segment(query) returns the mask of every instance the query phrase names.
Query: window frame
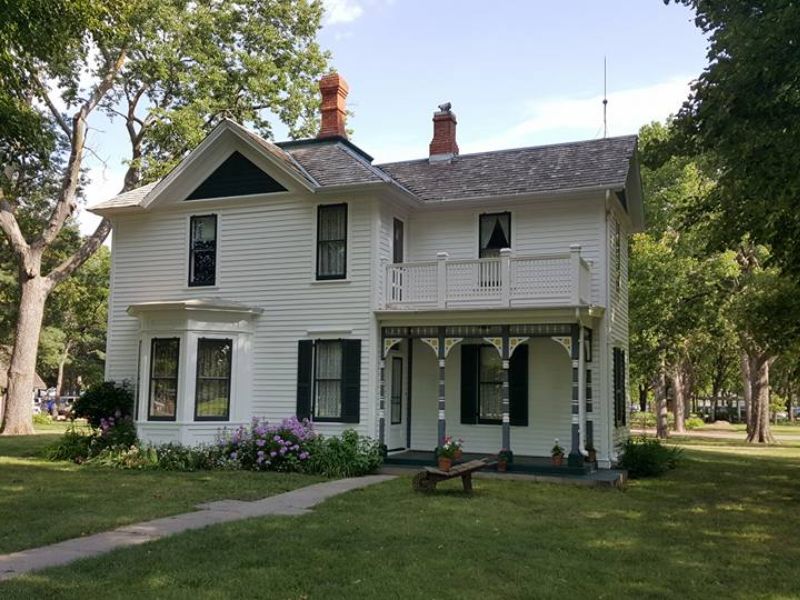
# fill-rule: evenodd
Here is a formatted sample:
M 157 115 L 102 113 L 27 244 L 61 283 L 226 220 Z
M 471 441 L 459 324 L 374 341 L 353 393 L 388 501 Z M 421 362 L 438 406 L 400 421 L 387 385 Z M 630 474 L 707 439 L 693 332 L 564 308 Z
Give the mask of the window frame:
M 626 373 L 627 369 L 627 354 L 625 349 L 614 345 L 612 359 L 612 392 L 614 404 L 614 424 L 615 428 L 626 427 L 628 422 L 627 389 Z
M 485 217 L 495 217 L 503 215 L 508 215 L 508 235 L 507 240 L 509 244 L 508 248 L 513 248 L 513 243 L 512 234 L 513 230 L 512 217 L 512 211 L 506 211 L 486 212 L 478 214 L 477 234 L 478 256 L 479 259 L 486 258 L 497 258 L 495 257 L 486 257 L 480 256 L 483 250 L 481 242 L 481 229 L 483 221 Z
M 180 399 L 180 369 L 181 341 L 181 337 L 152 337 L 150 345 L 148 391 L 147 416 L 147 421 L 158 421 L 175 422 L 177 419 L 178 408 Z M 173 341 L 177 342 L 177 354 L 175 366 L 175 375 L 174 379 L 176 392 L 175 397 L 175 409 L 173 416 L 156 416 L 152 414 L 154 372 L 155 362 L 154 358 L 155 354 L 155 346 L 160 341 Z M 174 378 L 158 377 L 159 380 L 164 379 L 171 380 Z
M 312 363 L 312 388 L 310 412 L 311 418 L 314 422 L 342 422 L 344 409 L 344 399 L 342 391 L 342 386 L 344 371 L 344 346 L 341 339 L 318 339 L 313 342 Z M 318 398 L 318 381 L 336 381 L 340 390 L 339 409 L 339 415 L 335 417 L 321 417 L 317 416 Z M 318 364 L 319 348 L 321 344 L 337 344 L 339 347 L 340 357 L 339 374 L 338 378 L 334 378 L 330 377 L 322 379 L 318 378 Z
M 482 384 L 494 384 L 500 386 L 501 394 L 501 413 L 502 411 L 502 386 L 503 382 L 502 377 L 502 360 L 494 346 L 487 344 L 478 344 L 478 367 L 476 376 L 477 380 L 477 384 L 476 388 L 477 394 L 476 403 L 477 423 L 482 424 L 497 425 L 502 424 L 502 416 L 497 419 L 492 419 L 481 417 L 481 409 L 483 396 L 482 391 Z M 482 370 L 482 358 L 484 349 L 489 349 L 497 356 L 500 361 L 501 367 L 501 377 L 499 381 L 483 381 L 481 377 Z
M 187 284 L 189 288 L 216 287 L 218 279 L 218 267 L 219 263 L 218 259 L 219 253 L 219 219 L 218 214 L 214 213 L 190 215 L 189 220 L 188 245 L 188 257 Z M 193 235 L 194 230 L 193 225 L 195 219 L 202 219 L 206 218 L 214 218 L 214 246 L 213 250 L 214 258 L 214 273 L 212 283 L 200 283 L 193 281 L 194 261 L 194 255 L 195 253 Z
M 324 204 L 317 204 L 317 211 L 316 234 L 315 242 L 316 246 L 315 251 L 315 277 L 316 281 L 327 281 L 346 280 L 348 272 L 348 254 L 349 232 L 349 206 L 345 201 L 340 203 Z M 320 274 L 320 249 L 322 244 L 333 242 L 343 244 L 344 251 L 343 258 L 343 271 L 339 274 Z M 323 210 L 329 210 L 336 208 L 344 210 L 344 238 L 333 240 L 320 240 L 320 233 L 322 216 Z
M 402 264 L 405 260 L 405 222 L 401 219 L 397 217 L 393 217 L 392 234 L 392 264 Z M 399 238 L 400 243 L 399 247 L 400 261 L 397 260 L 398 254 L 397 239 L 398 241 L 398 227 L 400 235 Z
M 401 425 L 403 421 L 402 419 L 403 383 L 403 358 L 398 356 L 392 356 L 392 364 L 390 394 L 390 425 Z M 399 417 L 395 420 L 394 410 L 396 405 Z M 395 386 L 399 384 L 399 393 L 395 396 Z M 395 366 L 399 363 L 399 376 L 395 371 Z
M 195 362 L 195 379 L 194 402 L 194 421 L 203 422 L 215 421 L 216 422 L 226 422 L 230 420 L 233 371 L 232 369 L 233 361 L 234 344 L 232 338 L 206 337 L 197 338 Z M 201 379 L 200 374 L 200 345 L 202 341 L 221 342 L 228 342 L 230 349 L 228 356 L 228 372 L 227 383 L 228 381 L 226 411 L 224 416 L 212 415 L 214 416 L 202 416 L 198 415 L 198 402 L 199 384 Z M 223 378 L 215 377 L 202 377 L 206 380 L 223 380 Z

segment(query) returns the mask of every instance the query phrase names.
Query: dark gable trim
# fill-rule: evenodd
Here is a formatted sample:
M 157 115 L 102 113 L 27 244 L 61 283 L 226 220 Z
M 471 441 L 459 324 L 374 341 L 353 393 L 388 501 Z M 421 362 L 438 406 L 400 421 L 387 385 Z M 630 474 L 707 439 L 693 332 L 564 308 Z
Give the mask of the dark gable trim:
M 229 197 L 280 192 L 287 191 L 284 187 L 243 155 L 237 151 L 235 151 L 186 198 L 186 201 L 224 197 Z

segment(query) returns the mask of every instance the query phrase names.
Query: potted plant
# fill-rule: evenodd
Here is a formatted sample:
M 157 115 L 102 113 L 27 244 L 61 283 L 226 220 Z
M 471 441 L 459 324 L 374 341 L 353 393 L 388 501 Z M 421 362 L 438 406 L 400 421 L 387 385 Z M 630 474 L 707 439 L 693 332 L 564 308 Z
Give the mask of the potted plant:
M 513 452 L 508 449 L 502 449 L 497 456 L 498 461 L 497 464 L 497 472 L 506 472 L 509 466 L 513 461 Z
M 449 471 L 452 466 L 453 461 L 462 450 L 463 442 L 461 439 L 455 440 L 450 436 L 446 436 L 443 444 L 436 449 L 436 453 L 439 469 L 445 471 Z
M 597 454 L 596 450 L 590 442 L 586 447 L 587 456 L 586 457 L 586 461 L 592 464 L 596 462 L 597 458 Z
M 551 451 L 551 459 L 554 466 L 561 466 L 564 458 L 565 452 L 564 448 L 559 444 L 559 439 L 554 439 L 554 445 Z

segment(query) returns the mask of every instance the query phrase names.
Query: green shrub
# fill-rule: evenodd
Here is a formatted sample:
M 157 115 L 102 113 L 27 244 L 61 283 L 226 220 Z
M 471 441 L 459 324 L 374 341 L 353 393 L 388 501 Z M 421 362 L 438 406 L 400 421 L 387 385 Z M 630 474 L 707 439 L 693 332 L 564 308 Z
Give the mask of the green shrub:
M 119 385 L 112 381 L 108 381 L 94 386 L 89 389 L 75 401 L 73 408 L 74 414 L 78 417 L 85 417 L 91 427 L 100 427 L 104 419 L 118 419 L 131 418 L 133 413 L 134 401 L 131 389 L 125 384 Z
M 367 437 L 360 436 L 354 429 L 344 431 L 341 436 L 333 436 L 329 437 L 319 436 L 310 442 L 308 447 L 310 456 L 305 465 L 305 472 L 317 474 L 327 477 L 353 477 L 365 475 L 375 471 L 381 466 L 383 459 L 379 443 Z
M 629 438 L 623 446 L 620 466 L 628 471 L 630 478 L 639 478 L 659 476 L 667 471 L 676 467 L 680 459 L 681 451 L 678 447 L 667 447 L 657 438 Z
M 85 461 L 91 454 L 92 446 L 98 435 L 96 432 L 85 432 L 76 430 L 73 426 L 67 429 L 67 430 L 56 443 L 45 450 L 45 457 L 49 460 L 55 461 L 66 460 L 79 463 Z
M 33 415 L 33 425 L 49 425 L 52 421 L 51 416 L 47 414 L 43 412 L 39 413 Z
M 692 430 L 697 429 L 702 427 L 706 424 L 703 419 L 697 416 L 692 416 L 685 420 L 687 421 L 685 423 L 687 429 Z

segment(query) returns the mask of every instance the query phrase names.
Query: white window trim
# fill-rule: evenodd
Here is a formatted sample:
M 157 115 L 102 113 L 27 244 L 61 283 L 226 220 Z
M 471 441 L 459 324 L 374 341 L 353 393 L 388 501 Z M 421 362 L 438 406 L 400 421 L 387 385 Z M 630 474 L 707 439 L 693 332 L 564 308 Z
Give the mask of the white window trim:
M 222 254 L 221 241 L 223 226 L 223 221 L 221 211 L 195 211 L 185 215 L 184 220 L 185 221 L 184 230 L 185 237 L 183 242 L 184 254 L 184 264 L 183 273 L 184 277 L 182 289 L 185 291 L 202 291 L 207 290 L 214 291 L 220 289 L 220 267 Z M 193 286 L 189 285 L 191 245 L 191 221 L 193 217 L 201 217 L 204 216 L 216 216 L 216 246 L 215 269 L 215 281 L 214 285 L 208 286 Z
M 337 200 L 331 199 L 330 201 L 316 202 L 312 204 L 312 235 L 311 258 L 311 276 L 310 283 L 313 285 L 332 285 L 352 282 L 351 276 L 352 270 L 352 242 L 353 236 L 352 213 L 352 202 L 348 200 Z M 321 280 L 317 279 L 317 264 L 318 218 L 320 206 L 337 205 L 344 204 L 346 207 L 346 219 L 347 223 L 346 232 L 346 246 L 345 277 L 340 279 L 325 279 Z

